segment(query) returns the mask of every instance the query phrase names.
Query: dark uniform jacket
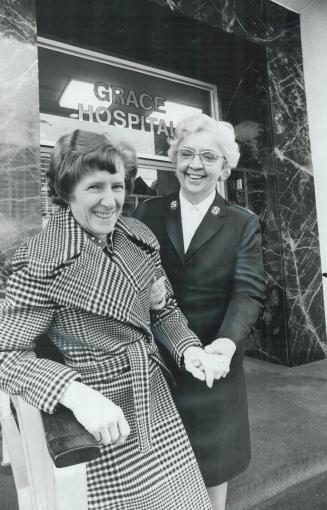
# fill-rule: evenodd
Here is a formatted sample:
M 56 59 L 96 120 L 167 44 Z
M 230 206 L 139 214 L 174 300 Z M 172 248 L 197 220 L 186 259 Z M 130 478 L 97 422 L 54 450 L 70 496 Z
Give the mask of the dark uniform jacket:
M 178 303 L 189 321 L 189 325 L 205 343 L 210 343 L 214 338 L 227 337 L 234 341 L 242 355 L 243 344 L 256 320 L 265 298 L 265 289 L 261 245 L 261 238 L 258 219 L 254 214 L 242 207 L 228 203 L 218 194 L 192 239 L 186 254 L 184 252 L 179 198 L 177 194 L 171 196 L 157 199 L 151 199 L 141 204 L 133 215 L 144 222 L 154 233 L 159 241 L 161 258 L 166 272 L 172 284 Z

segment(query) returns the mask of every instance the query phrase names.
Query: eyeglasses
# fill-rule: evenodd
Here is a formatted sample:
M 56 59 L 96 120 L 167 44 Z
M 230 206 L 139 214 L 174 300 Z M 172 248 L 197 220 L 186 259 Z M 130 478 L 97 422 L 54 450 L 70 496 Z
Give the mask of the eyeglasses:
M 223 158 L 224 160 L 224 156 L 218 154 L 213 151 L 205 150 L 198 153 L 194 152 L 192 149 L 186 148 L 178 148 L 177 152 L 182 161 L 189 162 L 193 160 L 196 155 L 198 155 L 202 164 L 207 166 L 212 165 L 216 163 L 218 159 Z

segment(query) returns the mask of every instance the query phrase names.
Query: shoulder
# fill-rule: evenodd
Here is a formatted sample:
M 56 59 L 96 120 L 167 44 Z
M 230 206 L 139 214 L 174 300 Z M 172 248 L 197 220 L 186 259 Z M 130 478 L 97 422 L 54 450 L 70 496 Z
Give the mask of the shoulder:
M 167 196 L 163 197 L 158 197 L 147 199 L 140 203 L 136 209 L 133 215 L 135 218 L 139 218 L 143 214 L 148 214 L 152 212 L 153 211 L 159 211 L 165 209 L 167 204 L 168 204 L 171 197 Z
M 28 259 L 27 244 L 24 244 L 16 250 L 12 260 L 12 267 L 13 271 L 16 271 L 26 266 L 28 262 Z
M 79 225 L 69 211 L 59 208 L 50 218 L 45 228 L 29 240 L 27 244 L 27 251 L 28 265 L 30 272 L 36 276 L 41 277 L 48 276 L 61 267 L 69 263 L 71 259 L 75 259 L 83 250 L 87 242 L 87 237 L 82 231 Z
M 232 218 L 239 221 L 243 223 L 256 223 L 258 222 L 258 218 L 254 212 L 247 208 L 239 205 L 228 202 L 226 203 L 228 211 Z
M 43 244 L 43 239 L 44 235 L 43 231 L 33 235 L 33 236 L 16 250 L 13 256 L 11 266 L 14 273 L 19 271 L 29 266 L 31 259 L 33 259 L 39 251 L 39 246 Z
M 229 202 L 227 202 L 227 206 L 231 212 L 232 211 L 234 213 L 247 218 L 250 216 L 255 216 L 255 213 L 253 212 L 249 209 L 240 205 Z
M 151 230 L 141 221 L 135 218 L 131 217 L 121 217 L 119 223 L 120 228 L 125 231 L 126 234 L 135 241 L 142 244 L 155 250 L 159 250 L 159 244 L 155 236 Z
M 42 244 L 42 240 L 44 236 L 43 232 L 39 232 L 31 237 L 27 242 L 18 248 L 14 254 L 12 261 L 12 267 L 13 271 L 17 271 L 24 267 L 28 265 L 30 260 L 38 251 L 38 247 Z

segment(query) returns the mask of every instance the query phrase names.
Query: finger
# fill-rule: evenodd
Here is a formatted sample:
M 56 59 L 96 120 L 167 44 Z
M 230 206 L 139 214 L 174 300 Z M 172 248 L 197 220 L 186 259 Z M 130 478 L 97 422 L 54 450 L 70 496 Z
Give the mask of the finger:
M 215 373 L 215 379 L 217 380 L 221 378 L 225 378 L 229 372 L 229 369 L 225 367 L 222 367 L 221 370 L 217 370 Z
M 122 416 L 118 422 L 118 427 L 120 435 L 119 438 L 116 443 L 116 446 L 123 444 L 126 440 L 130 433 L 130 428 L 128 423 L 123 414 Z
M 210 367 L 206 367 L 205 363 L 204 365 L 205 377 L 206 383 L 209 388 L 212 388 L 214 377 L 213 371 Z
M 193 365 L 197 368 L 203 367 L 202 366 L 202 362 L 201 364 L 200 360 L 196 359 L 194 360 L 193 361 Z
M 192 363 L 185 365 L 186 370 L 190 372 L 194 377 L 202 381 L 204 381 L 206 377 L 205 378 L 205 373 L 200 369 L 194 366 L 193 361 Z
M 152 303 L 151 308 L 153 310 L 160 310 L 164 307 L 166 303 L 165 300 L 162 301 L 154 303 Z
M 105 445 L 109 445 L 112 441 L 111 435 L 107 427 L 101 427 L 99 430 L 99 431 L 101 435 L 101 442 Z
M 224 371 L 222 370 L 220 371 L 215 372 L 215 376 L 214 378 L 215 380 L 219 380 L 220 378 L 224 377 Z
M 156 292 L 156 293 L 160 292 L 161 286 L 159 281 L 157 281 L 153 283 L 151 289 L 152 287 L 152 292 Z
M 111 436 L 111 442 L 114 443 L 119 439 L 120 435 L 117 422 L 113 422 L 108 424 L 108 429 Z
M 156 290 L 151 292 L 151 297 L 159 301 L 164 299 L 166 294 L 164 290 L 162 289 L 156 289 Z
M 91 433 L 98 442 L 101 442 L 101 434 L 98 432 L 95 432 Z
M 165 297 L 166 293 L 161 289 L 153 290 L 152 288 L 151 295 L 151 299 L 158 301 L 161 301 L 166 298 Z
M 152 289 L 154 290 L 161 289 L 165 289 L 165 282 L 164 284 L 165 279 L 164 277 L 160 277 L 160 278 L 156 280 L 152 280 Z

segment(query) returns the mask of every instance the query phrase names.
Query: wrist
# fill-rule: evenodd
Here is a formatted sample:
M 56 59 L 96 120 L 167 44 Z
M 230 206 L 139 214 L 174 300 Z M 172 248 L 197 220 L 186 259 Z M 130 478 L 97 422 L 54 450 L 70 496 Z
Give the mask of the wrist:
M 192 347 L 188 347 L 184 352 L 183 356 L 186 357 L 196 357 L 199 352 L 199 351 L 203 351 L 203 347 L 197 346 L 190 346 Z
M 66 389 L 62 396 L 61 397 L 59 402 L 63 405 L 71 410 L 73 410 L 74 404 L 75 399 L 76 401 L 76 395 L 80 389 L 80 387 L 84 386 L 83 384 L 77 381 L 72 381 Z
M 217 354 L 221 354 L 227 356 L 228 356 L 231 360 L 236 350 L 236 346 L 235 342 L 228 338 L 224 337 L 225 338 L 220 338 L 216 339 L 211 343 L 210 347 L 213 352 Z

